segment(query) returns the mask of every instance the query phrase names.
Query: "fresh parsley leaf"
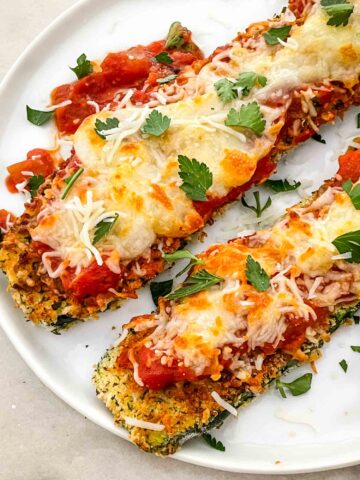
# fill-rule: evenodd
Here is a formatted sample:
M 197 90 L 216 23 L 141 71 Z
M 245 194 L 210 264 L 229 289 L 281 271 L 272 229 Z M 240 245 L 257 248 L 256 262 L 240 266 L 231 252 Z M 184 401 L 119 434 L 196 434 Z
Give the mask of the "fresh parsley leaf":
M 279 39 L 283 41 L 285 41 L 288 37 L 290 33 L 292 27 L 290 26 L 283 26 L 285 27 L 272 28 L 267 32 L 263 34 L 263 36 L 267 44 L 271 45 L 275 45 L 279 43 Z
M 102 133 L 111 130 L 118 127 L 119 125 L 119 121 L 118 119 L 114 117 L 115 118 L 107 118 L 105 122 L 101 121 L 100 119 L 96 119 L 95 124 L 95 130 L 98 135 L 103 139 L 106 139 L 106 133 Z
M 260 263 L 255 260 L 248 254 L 246 262 L 246 275 L 247 279 L 252 286 L 254 286 L 257 291 L 262 292 L 266 291 L 270 286 L 270 279 L 268 275 L 265 270 L 261 267 Z
M 345 359 L 344 359 L 340 361 L 339 364 L 345 373 L 347 372 L 348 366 L 348 365 Z
M 150 283 L 150 289 L 153 301 L 156 306 L 158 306 L 158 301 L 159 297 L 163 297 L 167 295 L 167 294 L 171 292 L 173 285 L 173 280 L 165 280 L 167 281 L 155 282 Z
M 165 115 L 163 115 L 157 110 L 153 110 L 149 115 L 146 120 L 141 130 L 143 133 L 148 134 L 155 136 L 160 136 L 170 127 L 171 119 Z
M 221 441 L 217 441 L 215 437 L 213 437 L 209 434 L 208 433 L 204 433 L 202 436 L 206 443 L 211 447 L 219 451 L 225 452 L 225 447 Z
M 217 276 L 210 273 L 204 269 L 189 277 L 185 281 L 182 286 L 164 297 L 168 300 L 173 300 L 183 298 L 194 294 L 207 289 L 223 281 L 223 278 Z
M 225 121 L 225 125 L 230 126 L 234 126 L 243 128 L 247 128 L 251 130 L 259 137 L 265 130 L 266 122 L 260 110 L 260 106 L 257 102 L 253 102 L 245 105 L 242 105 L 239 111 L 238 111 L 233 108 L 230 110 Z
M 67 185 L 61 197 L 61 199 L 65 199 L 68 194 L 76 181 L 79 177 L 84 171 L 84 168 L 81 168 L 75 172 L 69 177 L 65 179 L 64 180 Z
M 326 142 L 322 137 L 320 134 L 316 133 L 314 134 L 313 134 L 311 138 L 316 141 L 323 144 L 326 144 Z
M 325 11 L 329 15 L 329 19 L 326 25 L 337 26 L 346 26 L 348 23 L 350 15 L 353 13 L 354 7 L 348 0 L 321 0 L 321 5 Z
M 213 176 L 207 165 L 199 162 L 195 159 L 190 160 L 187 156 L 180 155 L 178 156 L 179 168 L 179 175 L 183 182 L 180 187 L 190 199 L 197 201 L 206 201 L 207 199 L 206 195 L 207 191 L 211 186 L 213 181 Z
M 184 36 L 184 32 L 185 30 L 181 23 L 177 21 L 176 21 L 171 24 L 168 34 L 165 46 L 165 49 L 171 49 L 178 48 L 184 45 L 185 41 Z
M 44 177 L 41 175 L 37 175 L 39 176 L 34 176 L 30 177 L 29 182 L 28 180 L 28 185 L 32 200 L 34 198 L 40 186 L 44 181 Z
M 356 124 L 357 122 L 357 128 L 360 128 L 360 113 L 357 114 L 357 119 Z
M 356 210 L 360 210 L 360 184 L 356 184 L 355 187 L 351 180 L 348 180 L 342 184 L 342 186 L 343 190 L 347 193 L 351 200 Z
M 86 54 L 82 53 L 77 59 L 77 66 L 75 67 L 69 67 L 76 75 L 78 79 L 80 79 L 92 73 L 93 71 L 93 67 L 90 61 L 87 59 Z
M 225 78 L 218 80 L 214 85 L 214 87 L 218 96 L 223 103 L 226 104 L 237 98 L 238 94 L 235 85 L 235 83 L 226 78 Z
M 336 247 L 340 254 L 351 252 L 352 256 L 351 258 L 346 260 L 347 262 L 352 263 L 360 263 L 360 230 L 349 232 L 338 237 L 332 241 L 333 245 Z
M 172 64 L 174 62 L 170 55 L 166 52 L 164 51 L 153 57 L 157 62 L 161 64 L 168 65 Z
M 250 92 L 255 86 L 259 86 L 264 87 L 267 82 L 267 78 L 254 72 L 242 72 L 238 77 L 235 82 L 235 86 L 242 89 L 242 96 L 244 97 L 248 96 Z
M 360 353 L 360 346 L 351 346 L 351 349 L 355 352 L 356 352 Z
M 101 239 L 108 234 L 113 227 L 117 220 L 119 216 L 118 214 L 113 215 L 115 216 L 110 216 L 106 218 L 105 218 L 95 225 L 95 230 L 93 239 L 92 243 L 94 245 L 99 242 L 100 238 Z
M 173 253 L 164 255 L 164 259 L 168 262 L 173 262 L 180 259 L 190 259 L 190 261 L 186 267 L 185 267 L 175 276 L 178 277 L 195 265 L 202 264 L 206 263 L 201 259 L 197 257 L 188 250 L 186 249 L 182 249 L 184 250 L 179 250 Z
M 52 117 L 53 116 L 53 112 L 49 112 L 37 110 L 33 109 L 27 105 L 26 107 L 27 115 L 27 120 L 33 124 L 39 126 L 41 126 L 48 122 Z
M 264 185 L 272 189 L 276 193 L 296 190 L 301 184 L 301 182 L 296 182 L 295 180 L 293 184 L 292 184 L 286 179 L 284 180 L 265 180 Z
M 177 76 L 176 74 L 172 74 L 167 76 L 166 77 L 157 79 L 157 83 L 162 84 L 168 83 L 169 82 L 177 78 Z
M 243 206 L 250 209 L 255 212 L 255 213 L 258 219 L 264 211 L 271 206 L 272 202 L 270 195 L 268 198 L 266 202 L 263 207 L 261 205 L 259 193 L 259 191 L 255 191 L 257 192 L 253 192 L 256 204 L 255 206 L 250 205 L 246 202 L 244 197 L 241 198 L 241 202 Z
M 279 391 L 282 397 L 286 399 L 285 388 L 286 388 L 290 391 L 293 396 L 298 396 L 303 394 L 310 390 L 311 386 L 312 378 L 312 373 L 308 373 L 296 379 L 292 382 L 288 383 L 283 382 L 279 380 L 276 380 L 276 387 Z

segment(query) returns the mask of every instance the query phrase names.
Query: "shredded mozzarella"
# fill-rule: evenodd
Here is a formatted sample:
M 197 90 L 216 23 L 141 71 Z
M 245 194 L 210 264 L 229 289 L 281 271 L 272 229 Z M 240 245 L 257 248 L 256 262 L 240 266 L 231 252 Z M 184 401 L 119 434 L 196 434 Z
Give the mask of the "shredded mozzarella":
M 124 416 L 124 420 L 128 425 L 140 428 L 157 431 L 161 431 L 165 429 L 165 426 L 162 424 L 149 422 L 139 419 L 132 417 Z
M 231 414 L 235 416 L 239 415 L 238 414 L 237 410 L 229 403 L 222 398 L 216 391 L 212 391 L 211 394 L 212 397 L 215 401 L 217 403 Z

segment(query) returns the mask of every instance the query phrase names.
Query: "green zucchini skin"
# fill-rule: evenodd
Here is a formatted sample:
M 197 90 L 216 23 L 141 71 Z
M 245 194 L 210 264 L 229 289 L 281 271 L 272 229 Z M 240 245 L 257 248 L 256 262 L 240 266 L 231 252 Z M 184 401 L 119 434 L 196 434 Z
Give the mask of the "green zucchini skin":
M 264 362 L 265 373 L 260 391 L 256 391 L 238 381 L 237 385 L 227 378 L 223 378 L 216 382 L 209 379 L 193 382 L 184 382 L 180 384 L 170 386 L 160 391 L 152 391 L 136 384 L 133 378 L 133 371 L 126 369 L 120 370 L 116 368 L 116 361 L 119 351 L 119 347 L 112 347 L 105 355 L 97 366 L 93 377 L 97 395 L 105 404 L 114 416 L 115 423 L 127 429 L 130 434 L 130 439 L 142 449 L 151 453 L 162 456 L 172 454 L 183 444 L 191 438 L 199 436 L 215 428 L 219 428 L 230 414 L 212 400 L 210 393 L 215 390 L 229 403 L 236 408 L 242 407 L 249 403 L 259 394 L 270 388 L 276 379 L 301 363 L 284 353 L 277 353 L 267 358 Z M 353 318 L 360 306 L 360 302 L 348 306 L 338 307 L 330 316 L 326 334 L 332 334 L 342 325 Z M 124 419 L 125 415 L 156 423 L 162 423 L 164 418 L 171 417 L 171 427 L 165 431 L 153 431 L 127 425 Z M 308 342 L 303 345 L 302 350 L 310 360 L 315 357 L 325 342 L 324 337 L 320 337 L 315 343 Z M 130 331 L 126 340 L 136 336 L 136 332 Z M 210 413 L 204 420 L 204 414 L 208 409 Z

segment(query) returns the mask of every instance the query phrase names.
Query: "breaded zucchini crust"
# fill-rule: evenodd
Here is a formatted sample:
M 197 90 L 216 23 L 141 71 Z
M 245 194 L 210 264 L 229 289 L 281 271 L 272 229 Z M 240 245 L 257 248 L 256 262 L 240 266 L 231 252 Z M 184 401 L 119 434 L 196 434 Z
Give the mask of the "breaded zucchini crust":
M 244 384 L 239 380 L 230 376 L 216 381 L 209 379 L 192 382 L 177 383 L 162 390 L 151 390 L 140 386 L 136 383 L 131 369 L 119 370 L 116 362 L 122 348 L 128 348 L 138 340 L 137 334 L 130 332 L 128 337 L 122 345 L 110 349 L 99 363 L 95 371 L 93 378 L 98 398 L 103 401 L 114 417 L 115 423 L 127 429 L 130 440 L 144 451 L 163 456 L 173 454 L 187 441 L 220 426 L 230 414 L 216 403 L 211 395 L 214 390 L 225 400 L 236 408 L 246 405 L 258 395 L 265 392 L 280 376 L 300 363 L 292 357 L 284 353 L 276 353 L 265 360 L 261 373 L 252 379 L 253 385 Z M 322 339 L 315 343 L 308 342 L 301 347 L 308 361 L 315 361 L 319 355 L 319 349 L 334 331 L 352 317 L 360 307 L 359 303 L 345 308 L 338 308 L 328 319 L 327 334 L 324 330 Z M 155 431 L 127 425 L 125 417 L 133 417 L 146 421 L 165 425 L 164 431 Z

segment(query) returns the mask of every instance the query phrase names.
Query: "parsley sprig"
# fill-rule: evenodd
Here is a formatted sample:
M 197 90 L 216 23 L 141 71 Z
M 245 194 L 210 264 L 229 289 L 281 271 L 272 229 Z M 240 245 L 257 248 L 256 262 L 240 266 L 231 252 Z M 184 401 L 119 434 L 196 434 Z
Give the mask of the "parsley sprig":
M 32 199 L 34 199 L 40 186 L 44 181 L 44 177 L 41 175 L 35 176 L 35 175 L 29 178 L 28 185 L 30 193 Z
M 164 51 L 153 57 L 154 58 L 152 59 L 161 64 L 168 65 L 172 64 L 174 62 L 170 55 L 166 52 Z
M 208 433 L 204 433 L 202 436 L 206 443 L 211 447 L 219 451 L 225 452 L 225 447 L 221 441 L 217 441 L 215 437 L 213 437 L 209 434 Z
M 349 232 L 337 237 L 336 239 L 332 241 L 333 245 L 336 247 L 340 254 L 346 253 L 350 252 L 352 254 L 351 258 L 345 260 L 350 263 L 360 263 L 360 230 L 355 231 Z
M 296 190 L 301 184 L 301 182 L 296 182 L 295 180 L 293 184 L 291 184 L 287 179 L 283 180 L 279 179 L 280 180 L 266 180 L 264 183 L 265 186 L 270 188 L 275 192 L 277 193 L 291 191 Z
M 307 373 L 300 377 L 289 383 L 283 382 L 278 379 L 276 382 L 276 389 L 278 389 L 282 397 L 286 398 L 285 388 L 288 389 L 293 396 L 298 396 L 304 394 L 309 391 L 311 387 L 312 377 L 312 373 Z
M 225 126 L 232 126 L 249 129 L 254 132 L 258 137 L 265 131 L 266 122 L 260 110 L 260 105 L 256 102 L 250 102 L 252 103 L 242 105 L 239 111 L 238 111 L 233 108 L 230 110 L 225 121 Z
M 263 207 L 261 203 L 259 191 L 257 191 L 253 192 L 253 193 L 255 200 L 255 206 L 251 205 L 249 205 L 246 201 L 244 197 L 241 198 L 241 202 L 243 206 L 255 212 L 257 218 L 260 218 L 262 214 L 265 210 L 271 206 L 272 202 L 270 195 L 268 198 Z
M 173 285 L 173 280 L 165 280 L 167 281 L 155 282 L 150 283 L 150 290 L 154 304 L 158 307 L 158 300 L 160 297 L 164 297 L 171 292 Z
M 206 193 L 213 183 L 213 176 L 207 165 L 199 162 L 195 159 L 190 160 L 187 156 L 180 155 L 178 156 L 179 170 L 179 175 L 183 182 L 180 187 L 190 199 L 197 201 L 206 201 L 207 199 Z
M 184 45 L 185 41 L 184 36 L 184 32 L 185 30 L 181 23 L 177 21 L 175 21 L 170 26 L 166 41 L 165 48 L 168 49 L 173 49 L 178 48 Z
M 75 67 L 69 67 L 76 75 L 78 79 L 80 79 L 92 73 L 93 71 L 93 67 L 91 63 L 87 58 L 85 53 L 82 53 L 77 59 L 77 66 Z
M 265 40 L 268 45 L 275 45 L 280 43 L 279 40 L 285 41 L 288 37 L 290 33 L 292 27 L 290 26 L 282 26 L 284 27 L 272 28 L 267 32 L 263 34 L 263 36 Z
M 246 261 L 246 277 L 249 282 L 257 291 L 262 292 L 267 290 L 270 286 L 270 279 L 268 275 L 265 270 L 261 267 L 260 263 L 255 260 L 248 254 Z
M 360 184 L 356 184 L 355 187 L 351 180 L 348 180 L 342 184 L 342 186 L 343 190 L 347 193 L 351 200 L 351 201 L 356 209 L 356 210 L 360 210 Z
M 328 14 L 329 18 L 327 25 L 336 26 L 345 26 L 348 24 L 349 18 L 353 12 L 354 6 L 347 0 L 321 0 L 321 5 L 327 14 Z
M 53 116 L 54 112 L 50 111 L 50 112 L 33 109 L 27 105 L 26 108 L 27 116 L 27 120 L 33 124 L 37 126 L 41 126 L 48 122 Z
M 189 277 L 185 281 L 182 286 L 164 297 L 168 300 L 174 300 L 183 298 L 194 294 L 207 289 L 222 282 L 223 278 L 217 276 L 210 273 L 204 269 Z
M 226 104 L 237 98 L 238 96 L 239 88 L 241 91 L 241 96 L 244 97 L 248 96 L 253 88 L 256 86 L 260 87 L 264 87 L 267 82 L 267 78 L 254 72 L 242 72 L 237 78 L 235 82 L 232 81 L 226 78 L 221 79 L 214 84 L 214 87 L 221 101 Z
M 241 91 L 243 98 L 249 95 L 251 90 L 256 86 L 263 87 L 267 84 L 267 78 L 254 72 L 243 72 L 237 77 L 235 84 L 237 88 L 241 88 L 243 90 Z
M 348 365 L 345 359 L 344 359 L 340 361 L 339 364 L 345 373 L 347 372 L 348 366 Z
M 61 199 L 65 199 L 76 181 L 84 171 L 84 168 L 80 168 L 69 177 L 65 179 L 64 180 L 67 185 L 61 197 Z
M 107 134 L 105 132 L 113 129 L 118 127 L 119 125 L 119 121 L 118 119 L 114 117 L 115 118 L 107 118 L 104 122 L 99 119 L 96 119 L 95 124 L 95 131 L 102 139 L 106 139 Z
M 95 225 L 95 230 L 93 240 L 92 242 L 94 246 L 97 243 L 105 236 L 110 232 L 117 220 L 119 216 L 117 213 L 115 215 L 107 217 L 102 220 Z
M 153 110 L 149 115 L 146 120 L 141 130 L 143 133 L 155 136 L 160 136 L 167 131 L 170 126 L 171 121 L 170 118 L 165 115 L 163 115 L 157 110 Z
M 170 254 L 165 254 L 164 257 L 165 260 L 170 263 L 181 259 L 188 259 L 190 260 L 188 264 L 176 275 L 176 278 L 180 276 L 195 265 L 204 264 L 205 264 L 205 261 L 199 258 L 192 253 L 188 250 L 186 249 L 182 249 Z

